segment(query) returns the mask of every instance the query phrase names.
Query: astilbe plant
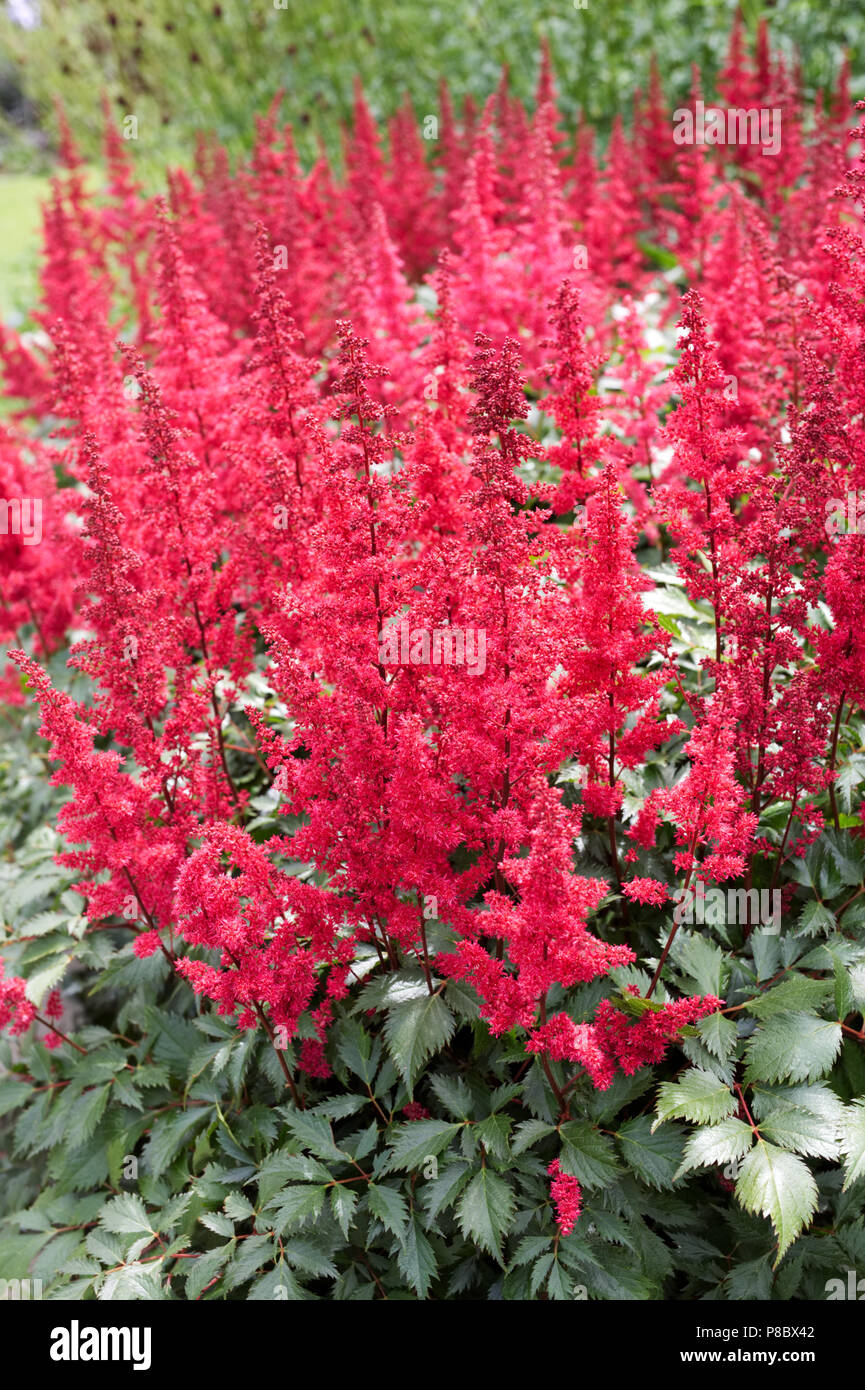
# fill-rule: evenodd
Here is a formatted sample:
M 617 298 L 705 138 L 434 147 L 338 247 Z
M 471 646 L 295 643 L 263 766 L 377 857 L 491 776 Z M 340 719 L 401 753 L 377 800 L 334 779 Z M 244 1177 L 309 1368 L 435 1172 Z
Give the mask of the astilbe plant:
M 240 168 L 202 141 L 193 173 L 171 172 L 166 200 L 145 196 L 109 127 L 105 195 L 88 194 L 71 137 L 47 208 L 38 334 L 0 336 L 9 410 L 0 441 L 0 483 L 8 520 L 39 501 L 40 541 L 8 525 L 0 540 L 2 697 L 24 729 L 35 698 L 57 832 L 40 830 L 35 801 L 4 834 L 27 873 L 11 882 L 0 1019 L 11 1035 L 0 1105 L 21 1112 L 5 1164 L 15 1212 L 36 1207 L 48 1242 L 36 1262 L 64 1297 L 385 1297 L 774 1297 L 815 1296 L 828 1269 L 861 1253 L 863 974 L 863 451 L 861 166 L 848 175 L 845 93 L 811 113 L 764 41 L 751 64 L 737 37 L 723 80 L 729 101 L 775 100 L 785 113 L 783 158 L 675 145 L 657 72 L 630 132 L 618 121 L 599 165 L 586 128 L 562 130 L 548 53 L 532 115 L 506 89 L 459 125 L 446 92 L 432 160 L 405 105 L 383 140 L 358 90 L 342 176 L 323 159 L 304 172 L 273 104 Z M 85 984 L 88 1001 L 75 1027 L 62 1012 Z M 123 1166 L 144 1138 L 137 1188 Z

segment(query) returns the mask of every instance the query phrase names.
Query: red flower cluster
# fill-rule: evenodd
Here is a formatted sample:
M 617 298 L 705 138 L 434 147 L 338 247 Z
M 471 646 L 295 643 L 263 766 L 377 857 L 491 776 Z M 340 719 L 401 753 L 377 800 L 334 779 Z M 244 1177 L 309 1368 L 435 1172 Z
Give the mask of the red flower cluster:
M 605 1000 L 598 1005 L 595 1024 L 602 1048 L 627 1076 L 642 1067 L 662 1060 L 670 1044 L 677 1036 L 681 1028 L 723 1008 L 723 1001 L 713 996 L 705 996 L 679 1000 L 666 1004 L 635 1021 L 629 1019 L 609 1001 Z M 639 994 L 634 987 L 632 993 Z
M 570 1235 L 578 1219 L 581 1209 L 581 1188 L 576 1178 L 561 1171 L 560 1162 L 556 1159 L 551 1162 L 546 1172 L 552 1177 L 551 1196 L 556 1212 L 556 1221 L 563 1236 Z
M 12 1036 L 21 1034 L 29 1028 L 35 1017 L 35 1009 L 26 996 L 26 982 L 18 977 L 3 978 L 5 973 L 4 961 L 0 958 L 0 1030 L 7 1028 Z
M 597 1086 L 660 1057 L 680 1028 L 720 1003 L 685 999 L 633 1020 L 607 1001 L 585 1025 L 547 1012 L 548 995 L 634 964 L 627 912 L 665 904 L 676 882 L 740 880 L 761 848 L 759 817 L 769 803 L 790 802 L 786 855 L 820 832 L 819 797 L 834 784 L 838 721 L 865 698 L 865 537 L 829 534 L 823 518 L 865 487 L 865 450 L 848 424 L 865 410 L 865 298 L 858 168 L 840 197 L 850 121 L 843 81 L 835 101 L 807 112 L 780 57 L 751 68 L 739 47 L 723 78 L 728 101 L 782 107 L 784 136 L 777 156 L 678 144 L 657 83 L 598 163 L 587 131 L 564 134 L 548 68 L 532 116 L 506 93 L 459 126 L 446 98 L 431 160 L 406 109 L 392 125 L 388 154 L 359 93 L 343 181 L 324 159 L 302 172 L 274 108 L 260 125 L 254 154 L 233 176 L 221 151 L 202 144 L 195 172 L 171 174 L 167 201 L 146 198 L 109 130 L 109 188 L 92 197 L 72 148 L 47 210 L 39 336 L 0 335 L 6 392 L 23 402 L 0 436 L 0 493 L 17 519 L 41 502 L 39 544 L 22 524 L 0 533 L 1 636 L 39 700 L 58 780 L 71 789 L 59 821 L 90 922 L 131 929 L 137 956 L 163 952 L 193 989 L 244 1027 L 260 1027 L 311 1076 L 327 1075 L 327 1029 L 362 960 L 386 972 L 408 959 L 435 990 L 434 974 L 472 982 L 492 1031 L 527 1030 L 529 1050 L 580 1062 Z M 686 696 L 669 637 L 676 624 L 651 612 L 635 551 L 645 543 L 665 550 L 666 571 L 715 624 L 696 695 Z M 94 692 L 85 704 L 53 688 L 41 661 L 75 628 L 71 661 Z M 691 770 L 680 781 L 635 794 L 647 762 L 684 737 Z M 602 831 L 608 859 L 599 872 L 574 869 L 574 847 L 586 830 Z M 4 983 L 4 1021 L 21 1030 L 31 1017 L 18 980 Z M 656 265 L 673 253 L 690 288 L 681 300 Z M 660 832 L 677 844 L 666 884 L 652 851 Z M 37 413 L 63 422 L 53 443 L 31 438 Z M 10 665 L 0 695 L 22 700 L 19 673 Z M 611 891 L 618 901 L 614 928 L 600 910 Z
M 638 1019 L 631 1018 L 611 1001 L 603 999 L 597 1006 L 594 1023 L 577 1024 L 565 1013 L 556 1014 L 530 1035 L 526 1045 L 529 1051 L 548 1054 L 554 1060 L 572 1059 L 583 1066 L 597 1089 L 604 1090 L 610 1086 L 618 1069 L 629 1076 L 643 1066 L 660 1062 L 682 1028 L 722 1008 L 723 1001 L 713 996 L 682 999 L 650 1008 Z M 625 991 L 639 998 L 639 990 L 631 984 Z

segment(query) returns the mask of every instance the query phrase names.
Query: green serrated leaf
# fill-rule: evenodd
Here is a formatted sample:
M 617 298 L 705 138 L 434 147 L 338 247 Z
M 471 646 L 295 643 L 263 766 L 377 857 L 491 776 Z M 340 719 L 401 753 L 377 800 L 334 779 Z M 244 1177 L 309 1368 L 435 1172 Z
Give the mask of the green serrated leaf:
M 407 1208 L 405 1200 L 401 1193 L 395 1189 L 383 1184 L 370 1183 L 367 1192 L 367 1199 L 370 1211 L 381 1221 L 385 1228 L 401 1240 L 405 1230 L 407 1215 Z
M 202 1212 L 199 1216 L 199 1222 L 215 1234 L 223 1236 L 230 1237 L 234 1235 L 234 1225 L 231 1219 L 221 1212 Z
M 672 1125 L 654 1134 L 649 1116 L 638 1116 L 620 1127 L 616 1134 L 620 1142 L 622 1155 L 628 1165 L 648 1184 L 659 1189 L 672 1188 L 683 1154 L 683 1138 L 680 1130 Z
M 542 1139 L 555 1131 L 555 1126 L 538 1119 L 531 1119 L 521 1122 L 516 1126 L 511 1143 L 511 1151 L 516 1156 L 524 1152 Z
M 820 901 L 809 901 L 804 906 L 799 916 L 795 935 L 808 935 L 813 936 L 821 933 L 834 931 L 836 927 L 836 916 Z
M 436 1096 L 443 1107 L 453 1118 L 460 1120 L 467 1120 L 472 1116 L 474 1104 L 465 1081 L 460 1077 L 439 1075 L 429 1077 L 429 1082 Z
M 704 995 L 722 996 L 729 971 L 722 952 L 717 944 L 697 932 L 687 932 L 680 930 L 674 940 L 671 954 L 676 965 L 694 981 L 699 992 Z
M 737 1029 L 734 1022 L 718 1011 L 699 1020 L 696 1025 L 698 1033 L 705 1047 L 721 1061 L 726 1061 L 735 1046 L 737 1038 Z
M 254 1208 L 244 1194 L 239 1191 L 233 1191 L 227 1196 L 224 1203 L 225 1214 L 232 1220 L 245 1220 L 255 1215 Z
M 408 1171 L 422 1167 L 428 1157 L 435 1157 L 443 1151 L 462 1127 L 460 1124 L 436 1120 L 419 1120 L 407 1122 L 398 1127 L 391 1142 L 391 1152 L 388 1166 L 391 1171 L 397 1170 Z
M 286 1121 L 290 1130 L 299 1143 L 318 1159 L 345 1160 L 345 1154 L 335 1142 L 330 1121 L 324 1116 L 293 1110 L 286 1115 Z
M 107 1202 L 100 1213 L 99 1220 L 102 1227 L 108 1232 L 118 1234 L 153 1231 L 153 1224 L 140 1197 L 130 1193 L 122 1193 Z
M 836 961 L 834 965 L 834 997 L 836 1017 L 839 1021 L 842 1021 L 857 1008 L 850 971 L 840 962 Z
M 214 1279 L 233 1252 L 236 1242 L 232 1240 L 224 1245 L 207 1252 L 194 1261 L 181 1261 L 186 1266 L 185 1297 L 190 1301 L 198 1299 L 206 1287 Z
M 733 1116 L 718 1124 L 698 1130 L 686 1143 L 683 1159 L 675 1176 L 679 1177 L 684 1173 L 700 1166 L 712 1166 L 734 1162 L 747 1153 L 753 1143 L 753 1133 L 751 1127 Z
M 155 1118 L 143 1154 L 145 1165 L 153 1178 L 161 1176 L 184 1145 L 190 1144 L 193 1134 L 198 1127 L 206 1123 L 213 1113 L 210 1107 L 196 1106 L 186 1111 L 169 1115 L 160 1115 Z
M 348 1239 L 348 1232 L 354 1220 L 354 1213 L 359 1198 L 358 1193 L 343 1185 L 332 1187 L 330 1197 L 333 1214 L 343 1233 L 344 1238 Z
M 818 1200 L 817 1186 L 811 1173 L 802 1159 L 761 1139 L 744 1159 L 736 1185 L 736 1197 L 746 1211 L 766 1216 L 771 1220 L 778 1242 L 775 1268 L 786 1251 L 813 1216 Z
M 562 1143 L 560 1158 L 561 1166 L 564 1172 L 577 1178 L 579 1182 L 589 1188 L 603 1188 L 614 1182 L 621 1172 L 611 1140 L 588 1122 L 584 1120 L 572 1120 L 562 1125 L 559 1132 Z
M 759 1019 L 764 1020 L 780 1013 L 799 1011 L 811 1012 L 822 1008 L 829 999 L 831 987 L 828 981 L 816 980 L 801 974 L 792 974 L 787 980 L 750 1000 L 745 1007 Z
M 865 1177 L 865 1100 L 858 1098 L 847 1108 L 842 1120 L 841 1133 L 842 1150 L 845 1156 L 845 1176 L 844 1187 L 845 1191 L 856 1182 Z
M 461 1230 L 466 1239 L 470 1239 L 502 1263 L 502 1240 L 513 1220 L 515 1208 L 514 1194 L 509 1184 L 501 1177 L 488 1168 L 483 1168 L 471 1181 L 461 1197 L 457 1207 L 457 1214 Z
M 390 1008 L 384 1026 L 385 1041 L 394 1064 L 410 1090 L 421 1067 L 428 1057 L 442 1048 L 449 1042 L 456 1026 L 455 1016 L 439 995 L 425 995 Z
M 475 1132 L 478 1138 L 488 1152 L 501 1161 L 507 1160 L 509 1156 L 509 1137 L 512 1121 L 507 1115 L 496 1113 L 487 1117 L 476 1126 Z
M 287 1229 L 300 1227 L 309 1219 L 314 1221 L 321 1209 L 327 1188 L 323 1185 L 297 1185 L 284 1188 L 278 1195 L 267 1204 L 268 1210 L 274 1208 L 274 1229 L 277 1234 L 283 1234 Z
M 808 1157 L 817 1157 L 837 1160 L 839 1153 L 839 1139 L 835 1127 L 828 1127 L 824 1119 L 791 1105 L 779 1104 L 771 1109 L 766 1119 L 760 1121 L 759 1127 L 761 1135 L 780 1147 Z
M 420 1299 L 425 1299 L 431 1283 L 437 1272 L 437 1265 L 434 1249 L 423 1230 L 417 1215 L 413 1214 L 410 1218 L 404 1239 L 401 1243 L 397 1258 L 398 1267 L 401 1273 L 414 1290 Z
M 842 1033 L 839 1023 L 824 1020 L 813 1014 L 801 1012 L 785 1012 L 772 1015 L 754 1034 L 746 1046 L 746 1080 L 777 1082 L 787 1077 L 793 1081 L 816 1080 L 829 1071 L 834 1062 L 841 1044 Z
M 676 1083 L 662 1083 L 659 1089 L 656 1107 L 657 1118 L 652 1125 L 652 1132 L 669 1119 L 684 1118 L 696 1124 L 716 1124 L 734 1112 L 737 1107 L 737 1100 L 730 1090 L 717 1076 L 698 1068 L 692 1068 Z
M 429 1223 L 434 1222 L 439 1214 L 453 1205 L 468 1180 L 472 1170 L 469 1162 L 457 1161 L 448 1164 L 440 1174 L 425 1181 L 421 1194 L 421 1201 L 427 1214 Z

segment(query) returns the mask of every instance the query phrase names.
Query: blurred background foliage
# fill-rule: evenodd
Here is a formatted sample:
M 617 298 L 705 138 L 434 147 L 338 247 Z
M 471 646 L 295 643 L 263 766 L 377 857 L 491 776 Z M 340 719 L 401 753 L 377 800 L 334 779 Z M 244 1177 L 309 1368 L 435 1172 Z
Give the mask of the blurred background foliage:
M 118 120 L 136 116 L 135 166 L 145 185 L 160 186 L 166 163 L 190 163 L 197 131 L 213 131 L 234 155 L 250 147 L 255 119 L 282 89 L 282 116 L 292 123 L 301 157 L 308 163 L 322 148 L 339 155 L 341 127 L 350 119 L 355 77 L 360 77 L 375 116 L 386 119 L 408 92 L 420 117 L 438 112 L 438 83 L 445 76 L 458 103 L 469 93 L 479 105 L 494 89 L 506 64 L 513 93 L 530 101 L 536 85 L 541 41 L 549 40 L 563 114 L 572 119 L 579 109 L 602 133 L 620 112 L 628 120 L 635 90 L 645 86 L 652 52 L 656 54 L 668 98 L 686 97 L 693 63 L 699 65 L 707 90 L 724 60 L 735 12 L 740 8 L 752 40 L 761 18 L 768 18 L 772 39 L 794 63 L 799 58 L 806 92 L 831 84 L 846 51 L 851 57 L 855 83 L 865 42 L 865 11 L 848 0 L 786 0 L 771 4 L 732 0 L 412 0 L 146 0 L 0 0 L 0 312 L 19 312 L 32 288 L 27 250 L 35 251 L 38 209 L 57 146 L 56 103 L 61 103 L 85 160 L 99 165 L 104 95 Z
M 338 148 L 340 124 L 349 117 L 354 77 L 360 76 L 375 114 L 387 117 L 407 90 L 420 114 L 436 112 L 438 79 L 445 75 L 458 99 L 470 92 L 479 102 L 496 87 L 503 63 L 509 66 L 512 90 L 525 99 L 534 92 L 541 39 L 550 41 L 563 110 L 571 116 L 578 107 L 601 129 L 620 111 L 627 117 L 634 89 L 645 84 L 650 57 L 655 51 L 668 93 L 685 94 L 694 62 L 709 79 L 724 61 L 736 0 L 474 0 L 146 0 L 5 0 L 0 9 L 0 104 L 7 111 L 6 130 L 32 116 L 50 140 L 54 130 L 53 102 L 59 98 L 86 156 L 98 155 L 101 126 L 100 94 L 105 91 L 118 113 L 138 116 L 141 154 L 159 163 L 188 156 L 197 129 L 212 129 L 235 152 L 249 145 L 255 122 L 280 87 L 285 91 L 283 109 L 307 158 L 316 152 L 318 139 Z M 848 0 L 787 0 L 768 5 L 746 0 L 739 7 L 752 34 L 762 16 L 769 19 L 773 40 L 789 52 L 800 51 L 804 81 L 810 89 L 830 82 L 846 49 L 856 72 L 865 34 L 865 11 Z

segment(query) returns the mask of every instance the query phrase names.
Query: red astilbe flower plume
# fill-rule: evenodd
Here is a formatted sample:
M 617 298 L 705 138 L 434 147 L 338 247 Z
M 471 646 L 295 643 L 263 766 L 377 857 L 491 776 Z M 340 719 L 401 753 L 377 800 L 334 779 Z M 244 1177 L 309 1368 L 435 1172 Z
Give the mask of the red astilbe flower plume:
M 490 911 L 485 933 L 505 938 L 509 958 L 519 971 L 521 986 L 530 997 L 544 997 L 552 984 L 570 985 L 591 980 L 613 968 L 634 961 L 631 949 L 598 941 L 586 932 L 585 922 L 608 893 L 606 882 L 573 874 L 571 842 L 579 836 L 579 813 L 564 811 L 558 793 L 544 786 L 538 790 L 531 817 L 531 847 L 528 857 L 503 861 L 502 871 L 507 881 L 520 891 L 516 907 L 501 892 L 487 895 Z
M 566 1014 L 558 1013 L 532 1034 L 527 1044 L 528 1051 L 547 1052 L 553 1061 L 568 1059 L 578 1062 L 585 1070 L 595 1090 L 607 1090 L 618 1071 L 630 1076 L 642 1067 L 662 1061 L 681 1029 L 723 1008 L 723 1001 L 713 996 L 687 998 L 662 1004 L 650 1004 L 645 1000 L 641 1001 L 640 1017 L 636 1018 L 611 1000 L 602 1000 L 597 1007 L 594 1022 L 587 1024 L 577 1024 Z M 639 999 L 639 989 L 634 985 L 628 985 L 625 993 Z
M 607 464 L 589 506 L 586 529 L 575 534 L 575 554 L 569 558 L 569 571 L 574 577 L 575 634 L 564 661 L 563 694 L 569 699 L 571 714 L 571 748 L 588 770 L 582 804 L 588 813 L 606 819 L 613 876 L 621 889 L 622 873 L 616 846 L 616 817 L 622 804 L 623 786 L 621 772 L 639 765 L 650 751 L 674 735 L 682 726 L 678 721 L 668 722 L 660 713 L 660 692 L 668 677 L 663 668 L 651 674 L 639 668 L 657 643 L 640 594 L 647 585 L 635 569 L 632 553 L 634 529 L 623 513 L 614 464 Z
M 175 427 L 182 433 L 187 447 L 210 471 L 214 470 L 217 452 L 230 436 L 230 424 L 239 354 L 223 321 L 213 314 L 199 285 L 193 262 L 186 259 L 176 227 L 170 221 L 166 205 L 160 202 L 157 242 L 159 298 L 162 315 L 154 334 L 157 356 L 153 375 L 174 414 Z
M 101 210 L 101 230 L 106 242 L 110 246 L 122 268 L 131 308 L 129 319 L 135 319 L 140 340 L 147 340 L 152 327 L 151 305 L 145 264 L 151 239 L 141 217 L 142 187 L 135 177 L 128 144 L 122 137 L 111 117 L 110 104 L 106 94 L 102 103 L 105 126 L 103 144 L 104 160 L 108 178 L 104 205 Z
M 169 924 L 173 882 L 185 851 L 187 825 L 175 826 L 165 814 L 164 786 L 154 775 L 142 774 L 140 781 L 126 774 L 118 752 L 96 750 L 93 745 L 94 731 L 81 716 L 81 710 L 67 694 L 55 691 L 42 669 L 18 650 L 10 654 L 36 691 L 42 708 L 41 734 L 51 741 L 50 756 L 61 764 L 50 780 L 74 788 L 74 797 L 61 808 L 57 825 L 70 844 L 85 848 L 61 852 L 57 861 L 81 873 L 76 889 L 88 901 L 87 916 L 94 922 L 113 916 L 156 930 L 156 923 Z
M 26 981 L 17 977 L 4 978 L 5 964 L 0 957 L 0 1031 L 8 1028 L 11 1036 L 21 1035 L 30 1027 L 35 1018 L 36 1011 L 26 994 Z
M 367 340 L 370 360 L 385 367 L 380 391 L 389 404 L 401 406 L 406 398 L 411 399 L 417 395 L 419 374 L 416 359 L 421 340 L 417 311 L 411 303 L 412 296 L 381 205 L 377 205 L 370 210 L 368 228 L 357 250 L 351 249 L 346 258 L 348 280 L 346 302 L 355 330 Z
M 562 700 L 552 678 L 560 658 L 561 636 L 574 626 L 562 585 L 552 582 L 553 557 L 559 546 L 542 509 L 524 509 L 531 495 L 518 470 L 533 447 L 529 437 L 512 427 L 513 420 L 524 418 L 527 409 L 515 344 L 507 340 L 499 353 L 484 335 L 478 335 L 472 367 L 477 400 L 471 414 L 474 431 L 472 469 L 476 481 L 463 545 L 456 548 L 453 557 L 432 557 L 425 599 L 438 620 L 484 635 L 485 670 L 463 685 L 435 676 L 438 717 L 448 732 L 444 747 L 451 775 L 467 782 L 470 808 L 490 873 L 504 856 L 517 850 L 530 801 L 528 787 L 538 770 L 552 771 L 562 759 L 566 743 Z
M 648 93 L 638 93 L 635 105 L 635 151 L 642 198 L 648 203 L 653 215 L 659 216 L 663 191 L 672 178 L 675 147 L 672 137 L 672 120 L 665 101 L 662 81 L 656 56 L 653 52 L 650 62 Z
M 304 352 L 304 341 L 279 283 L 274 261 L 278 249 L 269 247 L 264 227 L 259 226 L 256 250 L 257 275 L 254 346 L 243 370 L 232 428 L 233 442 L 224 451 L 232 476 L 232 510 L 241 520 L 235 532 L 240 582 L 246 590 L 246 601 L 255 605 L 264 620 L 281 622 L 281 587 L 285 582 L 302 583 L 308 571 L 308 530 L 318 518 L 320 486 L 318 467 L 327 413 L 313 382 L 315 364 Z M 245 441 L 255 438 L 258 449 L 251 451 Z
M 607 1000 L 601 1001 L 596 1012 L 595 1027 L 601 1049 L 611 1056 L 625 1075 L 631 1075 L 645 1065 L 652 1065 L 662 1060 L 681 1029 L 723 1008 L 723 1001 L 713 996 L 683 999 L 658 1006 L 635 1021 Z M 628 993 L 639 995 L 636 986 L 629 986 Z
M 589 266 L 594 277 L 613 293 L 622 283 L 634 288 L 641 279 L 643 257 L 638 242 L 641 219 L 632 162 L 632 153 L 626 141 L 621 116 L 616 115 L 600 178 L 599 194 L 591 209 L 586 230 Z
M 596 389 L 597 376 L 604 361 L 603 357 L 588 351 L 581 311 L 581 291 L 567 278 L 561 285 L 552 310 L 552 322 L 555 329 L 555 354 L 550 374 L 552 391 L 547 400 L 547 407 L 561 433 L 561 442 L 549 451 L 549 459 L 563 471 L 554 504 L 555 512 L 562 514 L 572 510 L 576 503 L 584 503 L 593 485 L 592 475 L 600 461 L 603 452 L 598 430 L 604 405 Z
M 68 548 L 72 534 L 65 517 L 70 494 L 57 486 L 48 451 L 35 441 L 31 444 L 17 428 L 0 425 L 0 642 L 14 640 L 20 629 L 32 623 L 40 655 L 46 655 L 62 641 L 73 611 L 73 596 L 68 563 Z
M 668 900 L 670 895 L 667 886 L 660 881 L 642 877 L 636 877 L 623 884 L 622 891 L 627 897 L 636 902 L 661 906 Z
M 604 1045 L 603 1036 L 594 1023 L 576 1024 L 565 1012 L 553 1015 L 530 1035 L 526 1043 L 528 1052 L 548 1055 L 552 1061 L 570 1060 L 578 1062 L 585 1070 L 596 1090 L 607 1090 L 616 1076 L 615 1058 Z
M 325 899 L 312 887 L 274 868 L 266 851 L 236 826 L 217 825 L 207 828 L 202 845 L 184 861 L 177 880 L 174 902 L 178 925 L 187 941 L 221 952 L 219 967 L 186 956 L 176 967 L 198 993 L 207 995 L 218 1004 L 218 1013 L 233 1015 L 237 1008 L 249 1011 L 272 1031 L 281 1027 L 292 1038 L 301 1014 L 309 1007 L 319 983 L 319 971 L 340 961 L 337 937 L 339 916 L 335 898 L 328 914 Z
M 566 1237 L 570 1235 L 580 1215 L 582 1195 L 580 1186 L 576 1178 L 561 1171 L 560 1161 L 557 1159 L 552 1161 L 547 1170 L 548 1175 L 552 1177 L 551 1188 L 551 1199 L 555 1208 L 556 1222 L 562 1235 Z
M 622 488 L 650 542 L 657 543 L 660 538 L 652 493 L 657 456 L 657 419 L 666 409 L 671 387 L 658 348 L 659 329 L 647 325 L 646 321 L 656 310 L 661 298 L 653 290 L 639 303 L 629 295 L 623 296 L 621 310 L 616 314 L 617 340 L 613 347 L 616 359 L 614 371 L 620 391 L 614 396 L 608 395 L 600 401 L 609 427 L 604 441 L 608 457 L 616 461 Z
M 717 698 L 709 707 L 704 721 L 692 730 L 686 750 L 692 764 L 690 771 L 676 786 L 661 793 L 658 800 L 665 813 L 676 824 L 676 843 L 681 847 L 674 857 L 676 868 L 689 876 L 697 861 L 698 850 L 707 851 L 699 861 L 701 876 L 718 881 L 739 877 L 743 872 L 758 818 L 745 809 L 745 792 L 736 780 L 734 769 L 733 732 L 729 714 Z
M 345 136 L 345 159 L 348 176 L 348 188 L 355 233 L 369 229 L 371 214 L 374 208 L 387 206 L 387 191 L 385 169 L 378 129 L 367 104 L 360 80 L 355 78 L 353 119 L 350 133 Z
M 301 653 L 277 638 L 273 679 L 296 718 L 295 742 L 274 740 L 252 712 L 287 811 L 309 817 L 292 839 L 292 854 L 313 860 L 330 878 L 329 891 L 320 893 L 323 914 L 339 901 L 357 938 L 392 953 L 395 945 L 422 950 L 422 897 L 429 895 L 459 911 L 447 856 L 463 836 L 452 827 L 454 793 L 436 773 L 434 756 L 414 708 L 413 669 L 386 665 L 386 630 L 390 619 L 407 605 L 413 589 L 406 536 L 411 504 L 403 481 L 382 476 L 393 442 L 377 428 L 387 411 L 369 392 L 368 381 L 382 372 L 365 355 L 366 344 L 344 323 L 340 325 L 342 375 L 339 385 L 344 423 L 338 444 L 327 443 L 323 452 L 322 523 L 311 531 L 311 560 L 317 579 L 315 591 L 294 593 L 289 605 L 308 637 Z M 323 701 L 322 681 L 334 692 Z
M 671 207 L 661 210 L 662 225 L 666 233 L 664 240 L 672 244 L 679 260 L 698 283 L 702 280 L 705 262 L 717 217 L 717 204 L 723 194 L 722 184 L 715 179 L 711 147 L 694 143 L 675 147 L 674 162 L 674 175 L 669 185 Z M 698 72 L 694 67 L 689 104 L 692 112 L 702 96 Z
M 529 137 L 528 172 L 525 182 L 523 214 L 517 228 L 517 240 L 515 246 L 523 263 L 526 278 L 525 303 L 521 318 L 531 335 L 524 344 L 523 351 L 531 370 L 530 377 L 534 384 L 535 369 L 540 369 L 548 319 L 548 306 L 563 278 L 572 267 L 572 253 L 566 243 L 566 218 L 561 173 L 554 151 L 555 111 L 551 103 L 543 102 L 536 112 Z
M 433 172 L 427 161 L 427 116 L 422 134 L 410 100 L 407 95 L 389 124 L 390 154 L 387 171 L 387 193 L 385 205 L 388 224 L 409 280 L 415 284 L 433 265 L 439 246 L 438 211 L 433 193 Z
M 514 287 L 514 271 L 508 257 L 515 237 L 510 229 L 497 225 L 499 203 L 490 185 L 494 159 L 492 138 L 485 128 L 479 136 L 466 170 L 460 207 L 454 212 L 454 301 L 457 318 L 469 336 L 481 330 L 497 338 L 505 336 L 517 317 L 512 309 L 519 294 Z
M 486 894 L 489 911 L 482 919 L 484 935 L 503 940 L 514 975 L 504 973 L 498 960 L 489 966 L 475 943 L 461 943 L 455 961 L 440 956 L 438 964 L 449 976 L 473 979 L 484 1002 L 481 1013 L 488 1018 L 495 1034 L 520 1024 L 525 1027 L 533 1025 L 537 1006 L 544 1018 L 547 993 L 554 983 L 564 987 L 588 981 L 635 960 L 629 946 L 604 943 L 587 932 L 586 921 L 607 894 L 606 882 L 574 875 L 572 865 L 572 842 L 579 832 L 579 816 L 564 810 L 558 793 L 545 786 L 538 788 L 529 830 L 531 847 L 527 858 L 507 859 L 500 866 L 497 882 L 510 888 L 513 898 L 501 890 Z
M 436 315 L 429 342 L 422 352 L 421 363 L 424 372 L 423 405 L 419 411 L 407 458 L 418 497 L 426 504 L 418 513 L 418 533 L 452 534 L 463 531 L 466 520 L 466 500 L 471 483 L 469 466 L 464 457 L 465 430 L 470 400 L 467 389 L 469 348 L 456 323 L 452 303 L 452 271 L 449 253 L 444 251 L 432 281 L 437 301 Z
M 82 445 L 90 496 L 80 504 L 86 520 L 76 555 L 80 575 L 79 586 L 87 595 L 81 614 L 95 636 L 71 649 L 77 665 L 95 681 L 97 706 L 102 710 L 103 725 L 142 758 L 141 734 L 146 734 L 145 744 L 152 744 L 154 722 L 158 720 L 168 698 L 165 673 L 166 639 L 170 642 L 174 625 L 156 593 L 144 593 L 135 581 L 142 574 L 142 559 L 121 544 L 124 516 L 111 498 L 106 470 L 92 435 L 86 435 Z
M 756 472 L 737 458 L 738 433 L 724 425 L 726 382 L 710 338 L 699 295 L 691 290 L 684 296 L 680 332 L 680 356 L 672 376 L 682 394 L 682 405 L 671 413 L 664 433 L 674 449 L 674 459 L 655 493 L 660 513 L 677 541 L 676 561 L 694 599 L 708 598 L 714 608 L 716 631 L 716 660 L 721 657 L 721 634 L 725 619 L 725 561 L 736 531 L 733 500 L 749 489 Z M 708 573 L 697 557 L 701 552 L 709 557 Z M 699 492 L 687 486 L 691 478 L 699 483 Z M 675 481 L 666 481 L 674 473 Z

